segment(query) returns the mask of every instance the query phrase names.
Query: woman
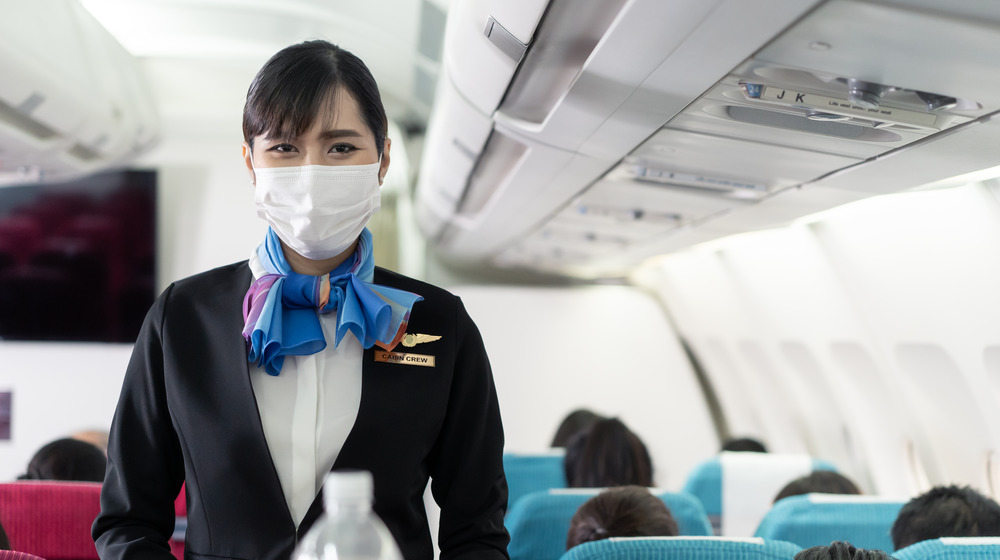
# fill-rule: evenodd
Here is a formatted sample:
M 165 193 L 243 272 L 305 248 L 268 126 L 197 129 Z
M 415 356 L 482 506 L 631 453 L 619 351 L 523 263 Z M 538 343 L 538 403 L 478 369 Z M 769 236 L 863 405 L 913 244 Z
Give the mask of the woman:
M 40 448 L 29 462 L 26 473 L 17 478 L 24 480 L 52 480 L 98 482 L 103 482 L 106 468 L 106 459 L 102 450 L 90 443 L 72 438 L 61 438 L 48 443 Z
M 653 485 L 653 467 L 650 455 L 643 441 L 617 418 L 607 418 L 596 422 L 588 429 L 573 436 L 567 444 L 564 459 L 564 471 L 568 488 L 592 488 L 629 485 L 649 487 Z
M 647 488 L 633 485 L 608 488 L 582 504 L 571 520 L 567 538 L 567 550 L 583 543 L 610 538 L 628 537 L 677 536 L 679 532 L 677 523 L 663 500 L 651 494 Z
M 244 160 L 254 186 L 258 212 L 270 225 L 266 238 L 248 260 L 176 282 L 167 288 L 150 310 L 134 350 L 111 431 L 101 510 L 92 530 L 102 558 L 170 558 L 166 541 L 173 528 L 173 502 L 182 482 L 186 482 L 188 518 L 185 554 L 194 558 L 286 558 L 323 509 L 319 495 L 324 475 L 332 469 L 364 469 L 374 473 L 374 508 L 392 532 L 407 560 L 433 556 L 422 496 L 429 477 L 441 512 L 439 542 L 443 558 L 507 558 L 503 521 L 507 492 L 502 467 L 503 434 L 490 366 L 479 333 L 458 298 L 438 288 L 372 266 L 371 235 L 363 226 L 379 205 L 379 188 L 391 158 L 385 114 L 374 79 L 359 58 L 325 41 L 310 41 L 281 50 L 264 65 L 250 86 L 244 111 Z

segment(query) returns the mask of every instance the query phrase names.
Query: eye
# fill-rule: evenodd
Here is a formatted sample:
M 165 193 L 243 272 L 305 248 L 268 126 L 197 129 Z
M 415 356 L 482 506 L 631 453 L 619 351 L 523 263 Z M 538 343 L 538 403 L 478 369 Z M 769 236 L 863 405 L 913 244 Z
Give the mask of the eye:
M 269 148 L 268 151 L 272 151 L 280 153 L 289 153 L 297 151 L 295 147 L 290 144 L 284 143 L 280 143 L 282 144 L 277 144 Z
M 330 153 L 345 154 L 355 151 L 357 148 L 350 144 L 343 143 L 339 143 L 333 145 L 330 149 Z

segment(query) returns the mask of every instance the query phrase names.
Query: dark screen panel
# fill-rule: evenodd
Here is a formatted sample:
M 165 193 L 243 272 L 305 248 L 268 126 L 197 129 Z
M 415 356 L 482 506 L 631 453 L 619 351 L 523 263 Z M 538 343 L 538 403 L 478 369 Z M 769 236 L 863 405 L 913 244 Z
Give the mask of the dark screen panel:
M 132 342 L 155 295 L 156 197 L 156 174 L 152 171 L 126 170 L 106 172 L 69 182 L 54 184 L 0 187 L 0 338 L 11 340 Z

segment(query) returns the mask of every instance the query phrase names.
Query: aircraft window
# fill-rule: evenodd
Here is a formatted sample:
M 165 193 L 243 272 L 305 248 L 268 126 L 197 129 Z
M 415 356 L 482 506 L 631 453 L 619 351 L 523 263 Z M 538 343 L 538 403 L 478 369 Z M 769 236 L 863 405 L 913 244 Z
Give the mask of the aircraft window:
M 842 341 L 831 344 L 830 354 L 836 370 L 835 374 L 845 385 L 844 390 L 851 396 L 842 403 L 844 418 L 854 426 L 855 444 L 863 451 L 870 474 L 873 490 L 879 493 L 906 495 L 915 493 L 921 483 L 913 472 L 906 445 L 899 445 L 904 437 L 906 422 L 905 408 L 896 405 L 900 400 L 899 391 L 891 392 L 883 374 L 866 348 L 859 343 Z M 903 472 L 910 476 L 899 476 Z
M 1000 451 L 994 450 L 986 452 L 985 459 L 985 473 L 987 484 L 986 488 L 989 494 L 995 499 L 1000 499 Z
M 776 450 L 792 453 L 807 453 L 812 451 L 808 449 L 807 438 L 795 394 L 789 390 L 776 366 L 758 342 L 751 340 L 742 340 L 739 344 L 739 353 L 741 358 L 750 368 L 753 374 L 754 388 L 766 413 L 764 420 L 768 428 L 768 439 L 775 443 Z
M 952 358 L 940 347 L 928 344 L 902 344 L 896 347 L 896 357 L 911 390 L 909 407 L 921 421 L 941 471 L 936 473 L 938 481 L 951 481 L 977 484 L 980 480 L 980 473 L 976 465 L 980 464 L 982 451 L 992 446 L 987 431 L 982 428 L 987 425 L 978 405 L 978 396 Z
M 985 349 L 984 354 L 985 369 L 987 377 L 994 391 L 994 402 L 1000 402 L 1000 346 L 990 346 Z
M 705 365 L 707 373 L 722 404 L 727 423 L 731 433 L 765 435 L 763 424 L 760 417 L 760 407 L 755 405 L 754 398 L 755 394 L 747 385 L 744 373 L 740 371 L 722 340 L 714 338 L 707 340 L 704 352 L 698 351 L 698 345 L 693 346 Z
M 800 393 L 795 397 L 800 409 L 800 413 L 806 418 L 809 431 L 810 450 L 813 455 L 832 461 L 853 478 L 860 479 L 858 475 L 863 469 L 863 464 L 851 462 L 856 455 L 850 446 L 851 436 L 849 427 L 844 422 L 840 400 L 841 393 L 828 382 L 829 376 L 808 346 L 800 342 L 785 341 L 780 344 L 780 355 L 793 374 L 789 379 Z
M 915 487 L 912 494 L 919 494 L 927 491 L 932 487 L 923 464 L 921 460 L 915 444 L 911 439 L 907 438 L 904 441 L 904 451 L 911 476 L 915 483 Z

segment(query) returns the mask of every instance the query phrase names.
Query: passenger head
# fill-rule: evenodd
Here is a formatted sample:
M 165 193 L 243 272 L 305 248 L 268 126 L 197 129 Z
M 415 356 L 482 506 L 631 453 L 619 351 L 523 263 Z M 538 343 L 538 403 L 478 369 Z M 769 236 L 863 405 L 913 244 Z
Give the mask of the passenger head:
M 337 156 L 343 156 L 338 164 L 358 164 L 373 163 L 381 157 L 386 146 L 387 118 L 377 85 L 369 70 L 361 60 L 351 53 L 326 41 L 313 40 L 286 47 L 270 58 L 256 75 L 248 90 L 243 116 L 244 139 L 251 153 L 246 156 L 248 169 L 251 163 L 261 163 L 264 155 L 256 143 L 264 138 L 277 143 L 300 137 L 316 125 L 319 118 L 329 122 L 319 122 L 323 127 L 341 129 L 345 111 L 357 120 L 363 138 L 354 138 L 352 142 L 365 144 L 353 147 L 362 161 L 348 161 L 347 152 L 340 152 Z M 379 176 L 383 177 L 388 160 L 383 157 L 383 170 Z M 325 163 L 310 160 L 304 164 Z
M 71 438 L 65 438 L 56 440 L 45 445 L 37 451 L 28 464 L 27 472 L 18 478 L 32 480 L 51 480 L 103 482 L 105 473 L 106 463 L 105 453 L 92 444 Z
M 109 435 L 107 431 L 103 430 L 82 430 L 71 435 L 72 438 L 92 444 L 102 450 L 106 455 L 107 451 Z
M 745 452 L 767 452 L 766 448 L 762 442 L 752 438 L 731 438 L 724 442 L 721 449 L 722 451 Z
M 934 488 L 910 501 L 902 507 L 891 530 L 894 547 L 899 550 L 917 542 L 944 537 L 1000 536 L 1000 506 L 993 500 L 969 487 L 946 486 Z
M 567 537 L 567 550 L 581 543 L 615 537 L 675 536 L 679 534 L 677 523 L 662 499 L 653 495 L 644 487 L 631 485 L 606 489 L 580 506 L 570 522 L 570 527 Z
M 860 489 L 848 478 L 838 473 L 831 471 L 818 470 L 789 482 L 777 495 L 774 500 L 776 502 L 786 497 L 811 493 L 842 494 L 861 494 Z
M 653 470 L 650 456 L 643 442 L 618 419 L 612 418 L 598 421 L 590 429 L 575 435 L 567 445 L 564 461 L 564 467 L 568 487 L 603 487 L 627 485 L 652 486 Z
M 560 424 L 552 440 L 551 447 L 565 447 L 572 436 L 583 430 L 588 429 L 596 422 L 604 417 L 587 409 L 576 409 L 567 415 Z
M 892 558 L 889 554 L 881 550 L 873 549 L 865 549 L 857 548 L 845 541 L 834 541 L 828 546 L 817 546 L 805 549 L 799 552 L 794 556 L 794 560 L 888 560 Z

